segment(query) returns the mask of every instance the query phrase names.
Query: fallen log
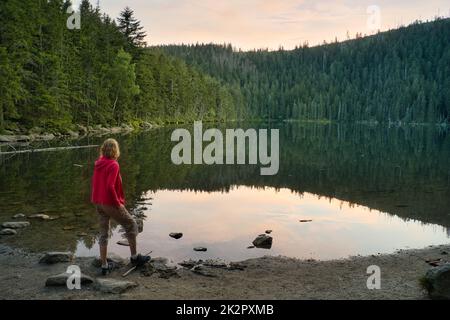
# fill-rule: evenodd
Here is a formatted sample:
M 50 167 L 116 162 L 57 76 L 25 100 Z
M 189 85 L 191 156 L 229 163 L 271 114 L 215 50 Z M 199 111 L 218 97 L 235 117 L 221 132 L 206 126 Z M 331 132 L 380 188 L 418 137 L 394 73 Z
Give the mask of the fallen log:
M 99 145 L 86 145 L 82 146 L 76 146 L 62 147 L 58 147 L 39 149 L 35 149 L 19 150 L 4 152 L 0 152 L 0 156 L 3 155 L 13 154 L 26 153 L 45 152 L 61 151 L 63 150 L 82 149 L 99 147 Z

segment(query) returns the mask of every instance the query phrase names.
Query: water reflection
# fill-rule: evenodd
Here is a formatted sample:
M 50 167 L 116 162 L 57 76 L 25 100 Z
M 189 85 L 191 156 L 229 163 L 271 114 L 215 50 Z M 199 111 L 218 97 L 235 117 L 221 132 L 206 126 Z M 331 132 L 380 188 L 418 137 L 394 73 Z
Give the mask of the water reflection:
M 156 253 L 174 258 L 218 256 L 231 259 L 241 259 L 269 253 L 308 258 L 332 258 L 350 255 L 389 252 L 402 247 L 419 247 L 448 241 L 447 232 L 450 225 L 450 140 L 447 134 L 432 127 L 401 128 L 325 125 L 271 124 L 280 129 L 280 170 L 277 176 L 259 176 L 259 166 L 173 166 L 170 161 L 171 142 L 170 137 L 171 129 L 162 129 L 139 135 L 119 137 L 123 155 L 120 160 L 128 204 L 131 210 L 147 207 L 144 231 L 140 236 L 143 245 Z M 2 237 L 0 241 L 34 250 L 76 250 L 80 254 L 96 254 L 96 213 L 89 201 L 90 179 L 97 152 L 93 148 L 55 153 L 25 154 L 6 159 L 0 158 L 0 222 L 8 221 L 16 213 L 44 213 L 60 217 L 53 221 L 33 221 L 32 226 L 13 237 Z M 273 229 L 274 242 L 271 251 L 259 249 L 246 249 L 256 236 L 267 229 Z M 169 237 L 169 232 L 184 232 L 184 237 L 178 241 Z M 207 253 L 196 253 L 192 249 L 195 245 L 208 247 Z M 115 251 L 127 253 L 128 248 L 114 247 Z M 78 143 L 100 143 L 102 138 Z M 302 219 L 313 219 L 311 223 L 298 223 Z M 114 240 L 120 240 L 120 235 L 116 232 Z

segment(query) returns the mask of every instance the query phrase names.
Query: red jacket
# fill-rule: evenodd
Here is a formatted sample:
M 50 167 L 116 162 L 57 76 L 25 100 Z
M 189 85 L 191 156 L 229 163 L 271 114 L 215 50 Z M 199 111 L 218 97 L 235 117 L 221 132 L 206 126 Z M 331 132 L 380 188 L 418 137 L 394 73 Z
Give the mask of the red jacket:
M 94 204 L 109 205 L 118 207 L 125 204 L 125 199 L 122 186 L 122 179 L 120 173 L 120 168 L 118 162 L 115 160 L 104 157 L 100 157 L 95 163 L 94 172 L 92 180 L 92 189 L 91 200 Z

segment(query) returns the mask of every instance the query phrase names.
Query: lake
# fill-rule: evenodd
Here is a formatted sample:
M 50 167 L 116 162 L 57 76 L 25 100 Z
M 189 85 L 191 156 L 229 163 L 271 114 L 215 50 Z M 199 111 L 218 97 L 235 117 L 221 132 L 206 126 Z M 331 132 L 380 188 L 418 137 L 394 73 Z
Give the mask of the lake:
M 153 256 L 165 256 L 176 262 L 186 259 L 220 258 L 229 261 L 271 255 L 323 260 L 394 252 L 399 249 L 418 248 L 450 242 L 450 131 L 433 126 L 408 126 L 398 127 L 359 125 L 290 123 L 240 124 L 239 127 L 276 128 L 280 130 L 280 167 L 277 176 L 260 176 L 260 165 L 173 165 L 170 159 L 171 150 L 176 143 L 169 141 L 173 128 L 162 128 L 142 133 L 116 137 L 121 145 L 122 155 L 120 161 L 128 210 L 145 213 L 144 228 L 138 239 L 141 253 L 153 250 Z M 20 230 L 17 235 L 0 237 L 0 242 L 33 251 L 71 250 L 81 257 L 98 255 L 97 236 L 97 217 L 94 207 L 89 203 L 91 175 L 98 151 L 94 148 L 29 154 L 7 155 L 0 157 L 0 222 L 13 221 L 12 216 L 18 213 L 31 214 L 42 213 L 59 218 L 52 221 L 31 221 L 31 227 Z M 100 144 L 105 137 L 92 137 L 74 141 L 41 142 L 38 147 L 95 144 Z M 256 236 L 272 229 L 273 243 L 271 249 L 248 248 Z M 122 238 L 119 226 L 114 226 L 109 250 L 127 257 L 129 248 L 116 245 Z M 169 237 L 170 232 L 181 232 L 185 235 L 179 241 Z M 193 247 L 205 246 L 208 252 L 194 252 Z M 234 128 L 236 124 L 221 125 L 219 129 Z M 2 151 L 10 150 L 4 145 Z

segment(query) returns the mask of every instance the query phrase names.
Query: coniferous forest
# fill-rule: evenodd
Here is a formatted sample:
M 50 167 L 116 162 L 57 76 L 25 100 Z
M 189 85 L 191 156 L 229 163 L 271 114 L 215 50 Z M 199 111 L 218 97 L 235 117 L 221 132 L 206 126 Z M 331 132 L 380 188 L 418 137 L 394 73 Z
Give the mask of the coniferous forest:
M 0 5 L 0 131 L 24 128 L 41 127 L 47 130 L 63 131 L 72 128 L 75 124 L 112 126 L 124 123 L 136 125 L 143 121 L 159 123 L 192 121 L 196 119 L 219 121 L 242 119 L 287 119 L 331 121 L 354 121 L 418 123 L 448 123 L 450 119 L 450 19 L 441 19 L 425 23 L 415 23 L 409 26 L 367 37 L 358 35 L 356 39 L 313 47 L 304 44 L 294 50 L 260 50 L 248 52 L 233 49 L 231 45 L 218 45 L 208 44 L 147 47 L 143 27 L 128 7 L 115 19 L 109 17 L 87 0 L 83 0 L 79 9 L 81 13 L 81 28 L 72 30 L 67 27 L 69 0 L 3 0 Z
M 159 50 L 144 51 L 144 33 L 139 21 L 135 19 L 131 9 L 125 8 L 116 22 L 86 0 L 80 4 L 81 20 L 80 29 L 67 29 L 69 0 L 1 0 L 0 8 L 0 130 L 8 129 L 15 130 L 19 127 L 29 128 L 37 126 L 49 130 L 63 131 L 76 124 L 92 125 L 99 124 L 112 126 L 123 123 L 135 124 L 145 120 L 153 122 L 188 121 L 199 118 L 211 120 L 236 119 L 239 95 L 226 85 L 220 85 L 218 81 L 189 67 L 179 59 L 170 57 Z
M 248 114 L 255 118 L 345 121 L 355 121 L 419 123 L 448 123 L 450 119 L 450 19 L 438 19 L 433 22 L 421 23 L 417 22 L 409 26 L 363 38 L 361 34 L 356 35 L 356 39 L 313 47 L 304 44 L 294 50 L 288 51 L 281 49 L 275 52 L 264 50 L 242 52 L 233 49 L 231 45 L 202 45 L 168 46 L 162 47 L 166 52 L 181 58 L 190 64 L 230 85 L 240 87 Z

